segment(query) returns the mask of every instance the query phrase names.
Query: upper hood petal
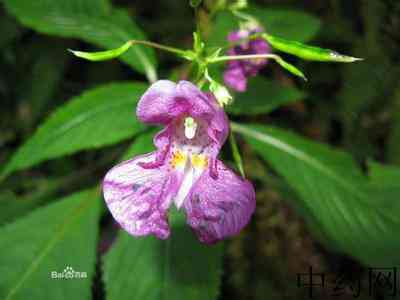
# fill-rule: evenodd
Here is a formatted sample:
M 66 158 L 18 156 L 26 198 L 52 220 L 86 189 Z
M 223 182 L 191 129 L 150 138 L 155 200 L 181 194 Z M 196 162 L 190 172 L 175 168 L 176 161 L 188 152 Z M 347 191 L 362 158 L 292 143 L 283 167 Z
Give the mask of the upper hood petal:
M 224 111 L 218 104 L 215 98 L 212 94 L 203 92 L 195 85 L 188 81 L 181 81 L 176 84 L 174 82 L 166 80 L 161 80 L 151 85 L 140 100 L 137 107 L 137 114 L 139 119 L 143 122 L 153 124 L 158 124 L 169 125 L 181 115 L 186 114 L 205 121 L 208 125 L 208 134 L 216 144 L 217 151 L 221 148 L 228 135 L 229 129 L 229 125 L 228 120 Z
M 136 112 L 139 120 L 145 123 L 156 124 L 164 124 L 169 123 L 176 113 L 175 97 L 176 95 L 176 85 L 174 82 L 167 80 L 159 80 L 150 86 L 150 87 L 143 95 L 139 101 Z

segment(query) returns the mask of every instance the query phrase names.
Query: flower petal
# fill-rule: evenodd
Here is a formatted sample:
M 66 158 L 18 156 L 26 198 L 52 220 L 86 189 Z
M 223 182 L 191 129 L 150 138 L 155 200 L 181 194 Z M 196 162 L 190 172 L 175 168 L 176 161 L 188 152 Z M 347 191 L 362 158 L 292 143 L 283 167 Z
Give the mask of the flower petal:
M 170 113 L 176 110 L 175 102 L 176 90 L 176 85 L 174 82 L 167 80 L 159 80 L 150 86 L 150 87 L 141 98 L 138 104 L 137 109 L 137 113 L 138 119 L 145 123 L 158 124 L 165 124 L 171 121 L 174 116 L 175 115 Z
M 162 124 L 166 125 L 176 118 L 183 114 L 187 114 L 195 117 L 199 117 L 208 119 L 212 118 L 215 111 L 206 94 L 202 92 L 199 88 L 190 82 L 186 81 L 181 81 L 176 84 L 171 81 L 165 80 L 160 80 L 150 86 L 150 87 L 141 98 L 137 107 L 137 117 L 143 122 L 153 124 Z
M 264 54 L 271 53 L 271 48 L 267 42 L 263 39 L 257 39 L 250 41 L 250 47 L 254 53 L 255 54 Z
M 156 159 L 155 153 L 151 153 L 122 163 L 116 166 L 108 172 L 103 182 L 103 192 L 106 203 L 115 220 L 129 233 L 135 236 L 140 236 L 149 234 L 153 234 L 162 239 L 168 238 L 170 231 L 167 219 L 166 212 L 171 202 L 172 195 L 177 184 L 172 176 L 164 168 L 143 168 L 141 164 L 148 164 Z
M 209 171 L 205 172 L 192 189 L 190 194 L 184 203 L 187 216 L 187 221 L 201 241 L 208 244 L 212 244 L 222 239 L 236 234 L 248 223 L 255 208 L 255 192 L 251 183 L 238 176 L 225 166 L 221 161 L 217 161 L 218 179 L 211 178 Z
M 229 61 L 226 65 L 226 70 L 224 73 L 224 83 L 238 92 L 243 92 L 246 90 L 247 80 L 248 77 L 256 76 L 260 70 L 267 64 L 268 60 L 264 58 L 262 59 L 240 60 L 235 60 Z M 263 54 L 271 53 L 271 48 L 265 40 L 261 38 L 257 38 L 248 41 L 244 41 L 228 50 L 227 55 L 240 55 Z M 250 35 L 264 30 L 260 27 L 256 27 L 250 30 L 242 30 L 231 32 L 228 36 L 228 40 L 232 42 L 237 42 L 242 39 L 246 39 Z
M 226 85 L 239 92 L 243 92 L 246 91 L 247 85 L 247 79 L 241 66 L 233 68 L 228 68 L 224 73 L 224 81 Z

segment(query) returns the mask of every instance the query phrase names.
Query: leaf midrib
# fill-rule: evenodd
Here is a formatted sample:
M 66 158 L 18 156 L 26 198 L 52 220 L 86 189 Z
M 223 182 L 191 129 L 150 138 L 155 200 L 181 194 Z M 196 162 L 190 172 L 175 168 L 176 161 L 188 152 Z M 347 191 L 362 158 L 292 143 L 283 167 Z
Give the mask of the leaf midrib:
M 352 185 L 343 179 L 334 172 L 327 168 L 317 160 L 311 157 L 302 151 L 294 148 L 290 145 L 279 140 L 271 136 L 269 136 L 261 132 L 234 122 L 231 122 L 231 126 L 232 130 L 233 130 L 253 138 L 257 140 L 268 144 L 295 157 L 300 160 L 308 164 L 312 167 L 320 171 L 325 174 L 347 190 L 355 197 L 361 202 L 369 207 L 375 212 L 381 216 L 385 219 L 394 222 L 399 222 L 394 217 L 386 214 L 378 208 L 380 207 L 375 205 L 368 201 L 367 202 L 368 196 L 363 190 L 357 189 L 357 185 Z
M 85 122 L 89 119 L 111 108 L 114 108 L 126 105 L 126 104 L 131 102 L 134 104 L 132 100 L 128 99 L 127 100 L 121 101 L 117 103 L 114 103 L 110 105 L 103 105 L 95 109 L 91 109 L 87 111 L 83 114 L 80 114 L 73 118 L 67 123 L 60 127 L 59 126 L 57 131 L 53 131 L 53 134 L 46 139 L 38 137 L 41 142 L 37 145 L 47 144 L 49 140 L 54 139 L 63 135 L 70 130 L 76 127 Z M 54 128 L 52 125 L 50 128 Z
M 287 153 L 296 158 L 306 163 L 330 177 L 340 185 L 344 187 L 350 191 L 359 198 L 364 198 L 366 195 L 359 190 L 354 188 L 351 184 L 347 183 L 347 181 L 343 180 L 335 173 L 326 167 L 317 160 L 309 156 L 304 152 L 294 148 L 290 145 L 284 142 L 273 137 L 239 124 L 232 122 L 231 123 L 232 130 L 236 131 L 254 138 L 255 139 L 268 144 Z
M 61 239 L 63 238 L 68 231 L 67 229 L 73 224 L 75 220 L 79 218 L 86 209 L 91 206 L 89 204 L 95 203 L 92 199 L 97 199 L 93 190 L 88 195 L 91 199 L 87 201 L 81 200 L 80 205 L 73 210 L 72 214 L 67 216 L 72 216 L 68 219 L 64 219 L 64 222 L 59 225 L 53 238 L 52 238 L 45 243 L 40 252 L 41 254 L 35 258 L 27 268 L 25 272 L 20 276 L 17 277 L 20 278 L 10 290 L 5 299 L 6 300 L 11 300 L 14 295 L 19 290 L 29 277 L 38 268 L 40 264 Z M 94 197 L 90 197 L 91 194 Z

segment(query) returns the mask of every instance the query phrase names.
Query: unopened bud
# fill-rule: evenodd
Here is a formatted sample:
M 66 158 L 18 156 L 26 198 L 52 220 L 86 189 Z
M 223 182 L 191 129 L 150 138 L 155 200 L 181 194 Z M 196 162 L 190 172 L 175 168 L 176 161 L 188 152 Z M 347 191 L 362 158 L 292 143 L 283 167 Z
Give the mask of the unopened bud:
M 221 106 L 228 105 L 232 103 L 233 99 L 229 92 L 227 88 L 214 81 L 210 84 L 210 90 L 214 95 Z

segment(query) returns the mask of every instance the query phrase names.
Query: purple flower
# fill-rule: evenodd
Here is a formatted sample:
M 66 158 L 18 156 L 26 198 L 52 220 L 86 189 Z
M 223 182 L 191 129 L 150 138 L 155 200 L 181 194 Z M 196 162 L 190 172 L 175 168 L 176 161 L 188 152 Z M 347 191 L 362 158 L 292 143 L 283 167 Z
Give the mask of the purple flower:
M 216 158 L 227 137 L 229 130 L 228 120 L 223 110 L 211 94 L 204 93 L 191 83 L 186 81 L 181 81 L 177 84 L 166 80 L 162 80 L 153 84 L 140 99 L 137 109 L 137 116 L 142 122 L 152 124 L 161 124 L 165 126 L 153 139 L 157 150 L 122 163 L 116 166 L 107 173 L 103 183 L 103 191 L 105 200 L 109 209 L 116 220 L 126 231 L 135 236 L 153 234 L 161 239 L 169 238 L 170 232 L 167 215 L 168 209 L 172 203 L 186 211 L 187 221 L 202 242 L 210 244 L 229 236 L 237 234 L 248 222 L 255 208 L 255 193 L 252 184 L 238 176 Z
M 247 87 L 247 78 L 257 75 L 260 69 L 267 64 L 267 59 L 254 59 L 250 60 L 236 60 L 228 61 L 224 75 L 224 81 L 226 85 L 239 92 L 244 92 Z M 254 39 L 249 41 L 245 41 L 252 34 L 263 31 L 260 27 L 253 30 L 242 30 L 231 32 L 228 36 L 228 41 L 235 43 L 245 40 L 227 51 L 227 55 L 240 55 L 263 54 L 267 54 L 271 52 L 271 49 L 269 45 L 264 39 L 260 38 Z

